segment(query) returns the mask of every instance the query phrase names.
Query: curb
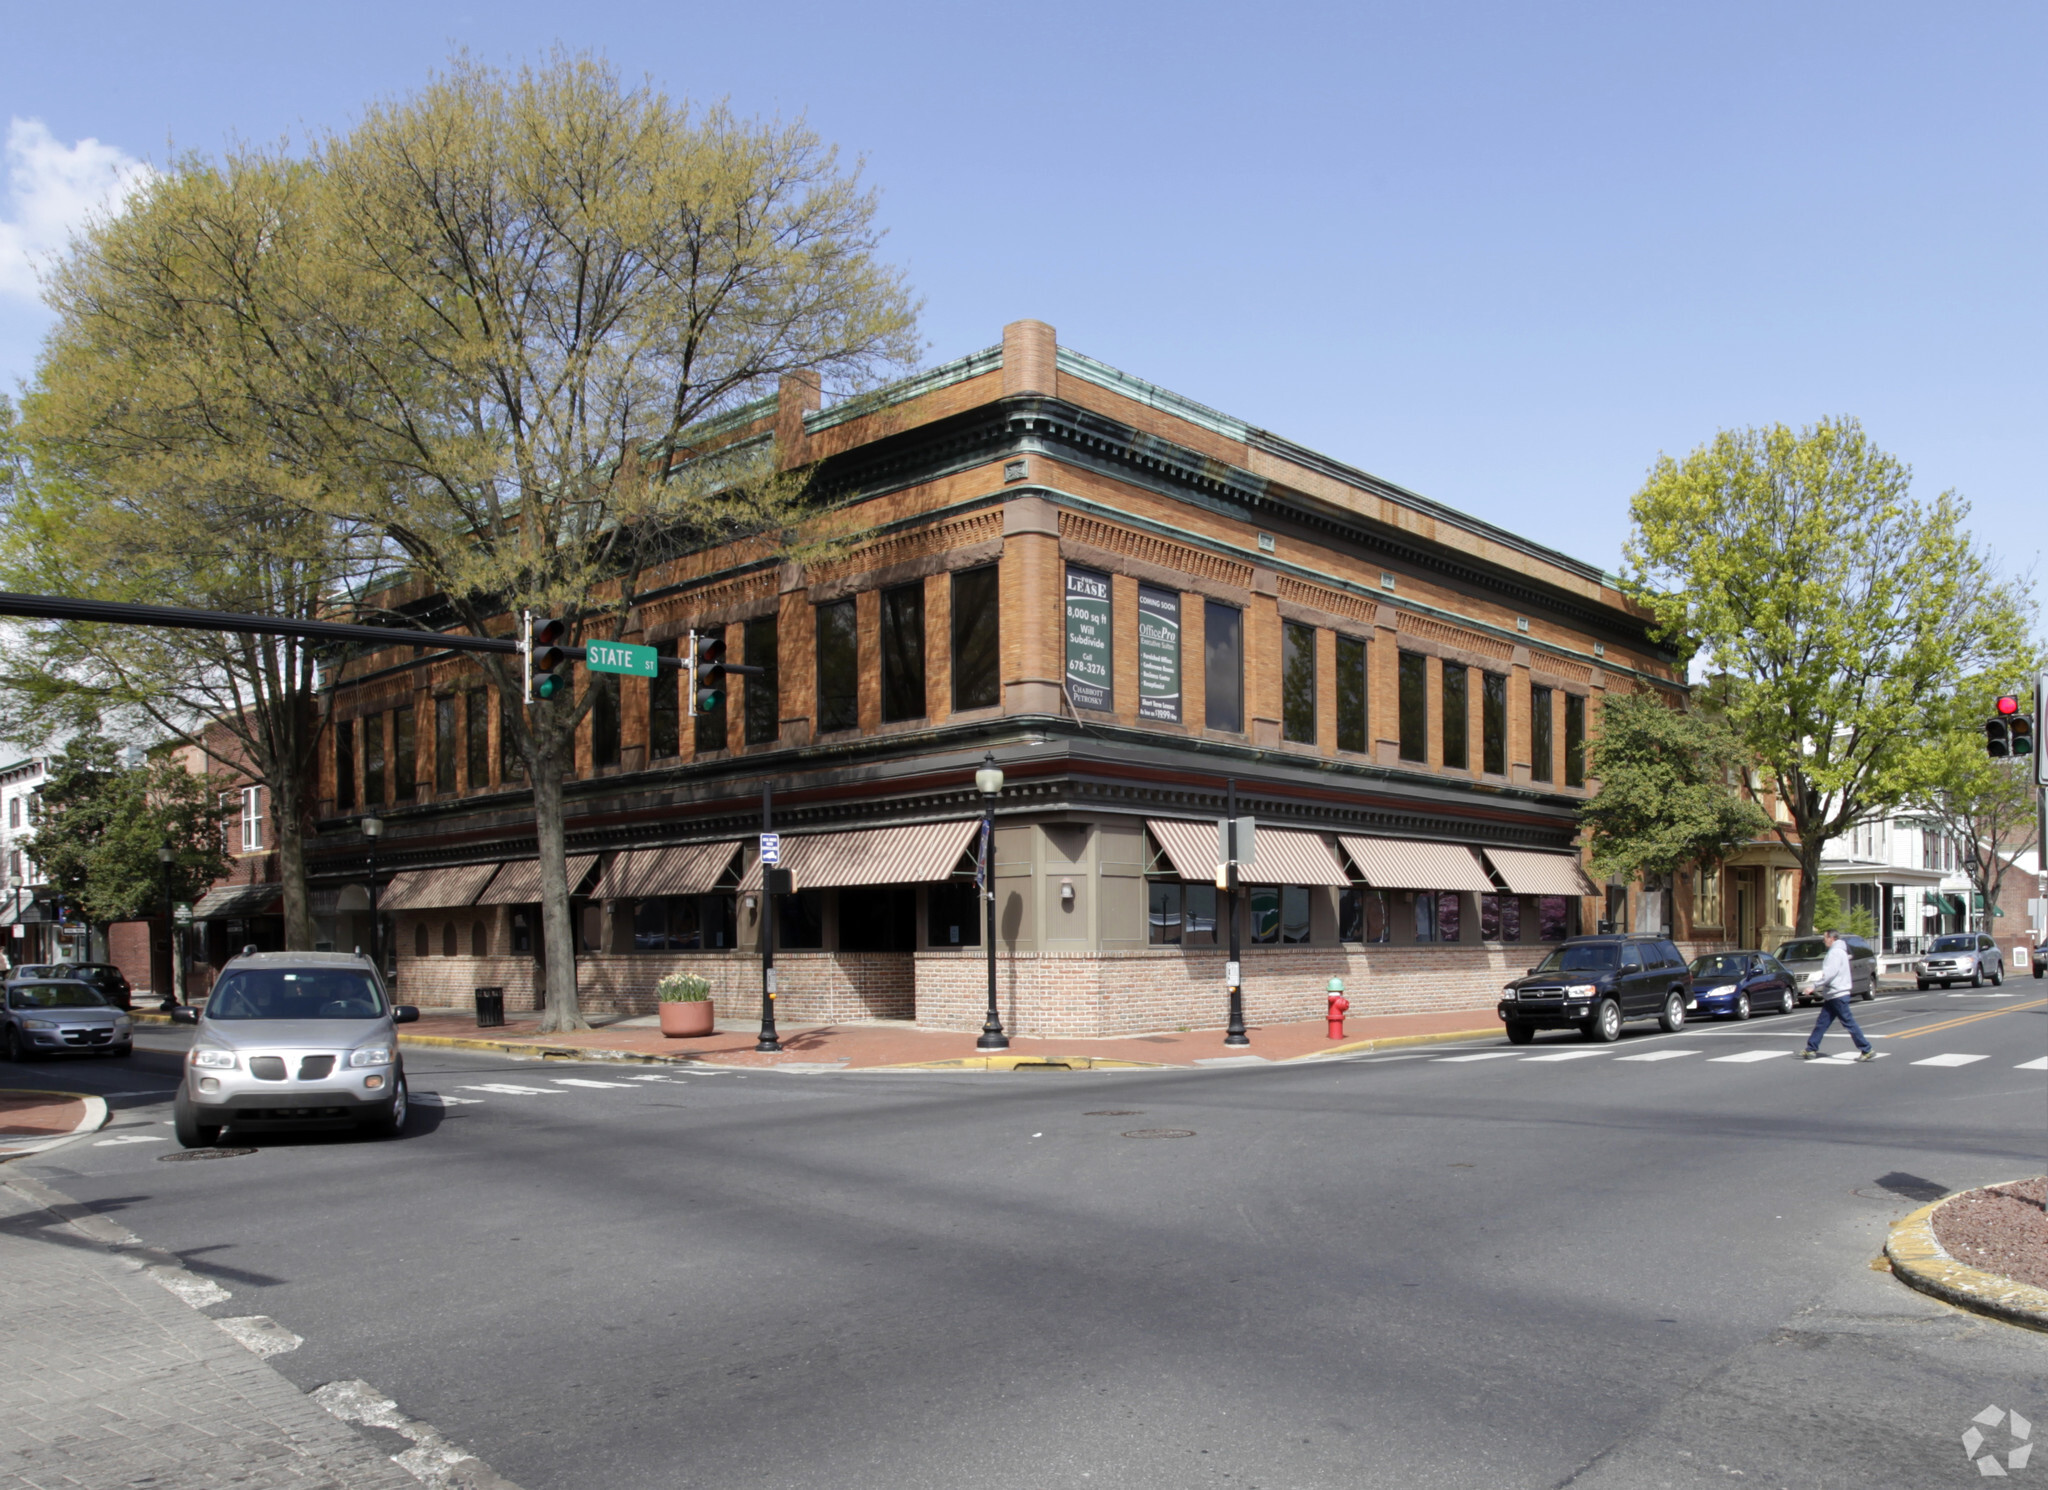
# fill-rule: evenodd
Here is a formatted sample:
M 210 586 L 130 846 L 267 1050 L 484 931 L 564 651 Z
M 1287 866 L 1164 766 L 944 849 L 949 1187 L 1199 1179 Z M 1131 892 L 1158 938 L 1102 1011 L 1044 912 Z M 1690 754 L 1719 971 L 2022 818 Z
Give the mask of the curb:
M 1883 1249 L 1895 1273 L 1906 1285 L 1956 1307 L 1991 1316 L 2021 1327 L 2048 1332 L 2048 1290 L 2029 1285 L 1956 1261 L 1942 1247 L 1932 1228 L 1933 1213 L 1956 1196 L 1952 1195 L 1915 1210 L 1892 1226 Z
M 1325 1049 L 1286 1058 L 1278 1064 L 1325 1058 L 1336 1055 L 1359 1053 L 1410 1046 L 1460 1042 L 1503 1034 L 1502 1026 L 1497 1025 L 1485 1029 L 1377 1038 L 1338 1044 Z
M 492 1040 L 468 1037 L 399 1034 L 398 1039 L 401 1046 L 475 1050 L 525 1056 L 537 1056 L 543 1059 L 568 1059 L 647 1064 L 702 1064 L 702 1058 L 693 1054 L 676 1054 L 632 1052 L 600 1047 L 592 1048 Z
M 109 1110 L 103 1098 L 85 1093 L 39 1089 L 10 1089 L 0 1095 L 25 1095 L 58 1097 L 80 1101 L 85 1109 L 79 1123 L 69 1132 L 40 1138 L 0 1139 L 0 1161 L 43 1152 L 59 1147 L 96 1132 L 109 1120 Z
M 1091 1069 L 1146 1070 L 1181 1069 L 1175 1065 L 1086 1055 L 1070 1056 L 1048 1054 L 1044 1055 L 989 1055 L 851 1069 L 867 1071 L 949 1071 L 972 1070 L 1005 1071 L 1030 1070 L 1087 1070 Z

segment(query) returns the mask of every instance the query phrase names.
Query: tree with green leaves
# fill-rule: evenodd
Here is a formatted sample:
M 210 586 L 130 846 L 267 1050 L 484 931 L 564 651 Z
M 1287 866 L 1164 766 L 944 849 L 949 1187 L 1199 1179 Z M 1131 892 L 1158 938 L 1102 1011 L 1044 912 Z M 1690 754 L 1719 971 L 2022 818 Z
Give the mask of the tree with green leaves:
M 190 771 L 170 754 L 160 754 L 138 765 L 124 764 L 114 743 L 95 730 L 75 736 L 52 762 L 48 779 L 40 791 L 38 817 L 27 847 L 49 884 L 92 925 L 103 929 L 112 922 L 145 918 L 162 910 L 167 884 L 172 901 L 194 902 L 231 868 L 218 809 L 214 779 Z M 172 851 L 168 867 L 160 852 Z
M 1708 710 L 1690 710 L 1648 691 L 1609 694 L 1600 709 L 1598 734 L 1589 747 L 1589 774 L 1598 781 L 1598 790 L 1581 809 L 1581 822 L 1589 831 L 1594 868 L 1607 875 L 1669 874 L 1686 865 L 1715 862 L 1770 831 L 1770 817 L 1731 786 L 1747 763 L 1746 751 L 1724 717 Z
M 1723 433 L 1682 459 L 1660 458 L 1632 502 L 1633 531 L 1626 547 L 1631 592 L 1655 614 L 1663 637 L 1698 655 L 1722 678 L 1728 719 L 1756 765 L 1769 774 L 1790 819 L 1775 830 L 1800 863 L 1798 930 L 1812 930 L 1822 852 L 1827 841 L 1917 795 L 1935 778 L 1946 711 L 1965 677 L 2006 670 L 2026 654 L 2032 601 L 2025 585 L 2003 579 L 1964 528 L 1968 505 L 1950 492 L 1923 503 L 1910 494 L 1911 470 L 1873 445 L 1857 422 L 1844 417 L 1796 431 L 1781 425 Z

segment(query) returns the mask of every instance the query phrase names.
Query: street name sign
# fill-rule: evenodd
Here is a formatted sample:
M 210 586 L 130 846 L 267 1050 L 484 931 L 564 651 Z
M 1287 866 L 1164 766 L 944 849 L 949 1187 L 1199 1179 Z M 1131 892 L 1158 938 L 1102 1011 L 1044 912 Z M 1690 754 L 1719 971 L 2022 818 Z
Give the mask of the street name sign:
M 587 668 L 593 672 L 610 673 L 651 678 L 657 675 L 659 667 L 656 649 L 651 646 L 630 643 L 592 640 L 586 643 L 585 660 Z

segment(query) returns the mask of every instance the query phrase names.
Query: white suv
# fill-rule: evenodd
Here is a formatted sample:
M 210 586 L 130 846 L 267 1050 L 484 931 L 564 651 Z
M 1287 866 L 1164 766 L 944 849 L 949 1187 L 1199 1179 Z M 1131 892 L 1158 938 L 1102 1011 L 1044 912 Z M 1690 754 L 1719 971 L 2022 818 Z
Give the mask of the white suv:
M 186 1007 L 172 1011 L 173 1021 L 198 1026 L 174 1104 L 176 1137 L 188 1148 L 214 1145 L 225 1127 L 241 1131 L 284 1127 L 361 1128 L 396 1136 L 406 1121 L 409 1100 L 394 1025 L 418 1019 L 417 1009 L 390 1004 L 379 975 L 367 958 L 340 953 L 250 953 L 232 959 L 221 971 L 202 1013 Z
M 1955 982 L 1967 980 L 1972 987 L 1981 987 L 1987 979 L 1994 987 L 2002 984 L 2004 972 L 2002 954 L 1992 938 L 1983 933 L 1959 933 L 1936 936 L 1914 968 L 1918 989 L 1925 990 L 1934 982 L 1947 989 Z

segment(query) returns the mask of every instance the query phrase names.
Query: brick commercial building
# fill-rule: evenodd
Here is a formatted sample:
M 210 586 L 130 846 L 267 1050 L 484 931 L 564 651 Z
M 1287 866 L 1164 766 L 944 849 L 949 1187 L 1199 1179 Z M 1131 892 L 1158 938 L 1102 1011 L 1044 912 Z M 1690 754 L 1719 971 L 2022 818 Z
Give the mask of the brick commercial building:
M 1607 574 L 1055 345 L 1052 327 L 1021 321 L 992 348 L 827 410 L 803 380 L 699 433 L 698 443 L 771 441 L 780 465 L 814 469 L 817 491 L 861 536 L 803 565 L 745 542 L 683 556 L 643 589 L 628 637 L 672 651 L 691 628 L 723 632 L 733 658 L 768 668 L 714 716 L 691 716 L 674 678 L 577 680 L 606 690 L 584 723 L 566 809 L 581 993 L 588 1007 L 647 1011 L 662 974 L 702 970 L 728 1013 L 756 1006 L 761 891 L 753 844 L 767 785 L 797 892 L 778 907 L 781 1011 L 790 1020 L 899 1017 L 962 1030 L 979 1025 L 986 973 L 972 872 L 981 804 L 971 777 L 989 751 L 1007 775 L 996 831 L 1000 999 L 1006 1023 L 1020 1033 L 1094 1034 L 1220 1024 L 1225 1010 L 1214 831 L 1230 794 L 1259 827 L 1240 896 L 1247 1010 L 1255 1022 L 1317 1013 L 1332 975 L 1371 1013 L 1476 1006 L 1558 939 L 1609 914 L 1574 850 L 1588 739 L 1608 689 L 1676 689 L 1673 660 Z M 309 856 L 322 939 L 335 946 L 368 943 L 368 855 L 359 820 L 375 813 L 381 906 L 403 994 L 422 1004 L 467 1004 L 475 986 L 501 986 L 514 1009 L 544 998 L 530 801 L 500 740 L 499 708 L 473 663 L 406 648 L 358 656 L 338 671 Z M 400 591 L 383 603 L 431 617 L 436 597 Z

